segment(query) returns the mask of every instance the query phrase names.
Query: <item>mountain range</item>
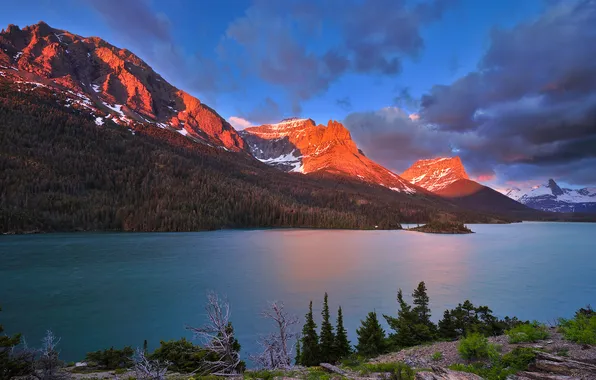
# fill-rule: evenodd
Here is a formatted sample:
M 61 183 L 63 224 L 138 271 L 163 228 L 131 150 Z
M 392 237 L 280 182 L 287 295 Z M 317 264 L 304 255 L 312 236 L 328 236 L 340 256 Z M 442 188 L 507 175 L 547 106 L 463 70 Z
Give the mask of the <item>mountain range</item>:
M 131 51 L 118 48 L 97 37 L 84 37 L 40 23 L 22 29 L 11 24 L 0 33 L 0 135 L 2 146 L 0 153 L 0 232 L 83 230 L 177 231 L 224 228 L 255 227 L 398 228 L 402 222 L 423 222 L 433 218 L 459 219 L 468 222 L 506 222 L 523 218 L 534 219 L 553 218 L 550 214 L 534 210 L 469 179 L 459 157 L 419 161 L 400 176 L 370 159 L 357 147 L 348 130 L 340 122 L 329 120 L 325 126 L 310 119 L 294 118 L 237 131 L 213 109 L 191 95 L 171 85 Z
M 536 209 L 555 212 L 596 212 L 596 188 L 587 188 L 577 189 L 561 188 L 552 178 L 545 184 L 524 188 L 514 187 L 506 190 L 506 195 L 511 198 L 523 204 Z

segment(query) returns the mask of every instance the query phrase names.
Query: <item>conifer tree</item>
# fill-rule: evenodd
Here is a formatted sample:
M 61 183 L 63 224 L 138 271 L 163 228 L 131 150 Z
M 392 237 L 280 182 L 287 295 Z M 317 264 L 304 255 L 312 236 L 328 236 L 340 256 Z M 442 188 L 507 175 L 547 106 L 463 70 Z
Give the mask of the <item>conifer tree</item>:
M 413 310 L 418 316 L 418 322 L 425 324 L 430 324 L 431 311 L 429 307 L 429 298 L 427 294 L 427 289 L 423 280 L 414 291 L 412 295 L 414 307 Z
M 333 332 L 333 328 L 330 320 L 330 316 L 328 302 L 328 294 L 325 292 L 322 313 L 322 317 L 320 339 L 320 362 L 333 363 L 337 360 L 334 354 L 334 346 L 335 336 Z
M 352 349 L 350 343 L 348 339 L 347 332 L 343 325 L 343 315 L 341 305 L 338 310 L 338 314 L 337 318 L 336 327 L 335 343 L 334 348 L 335 352 L 335 356 L 338 360 L 344 358 L 348 356 L 352 353 Z
M 366 319 L 361 322 L 361 327 L 357 329 L 358 341 L 356 348 L 359 354 L 368 357 L 372 357 L 383 353 L 386 351 L 385 332 L 382 328 L 378 320 L 376 312 L 369 312 Z
M 437 330 L 437 326 L 430 320 L 431 312 L 429 305 L 429 301 L 430 301 L 424 281 L 421 281 L 416 290 L 412 293 L 414 307 L 412 310 L 417 316 L 417 325 L 422 325 L 417 328 L 417 333 L 421 342 L 431 341 L 436 338 Z
M 302 345 L 302 349 L 300 357 L 300 364 L 306 366 L 314 366 L 320 364 L 319 339 L 316 330 L 316 323 L 314 322 L 312 310 L 312 300 L 309 305 L 309 311 L 306 315 L 306 321 L 303 327 L 301 340 Z
M 295 364 L 298 365 L 301 363 L 301 356 L 300 341 L 300 337 L 299 337 L 296 342 L 296 348 L 295 346 L 296 353 L 295 360 Z
M 399 289 L 397 295 L 397 300 L 399 305 L 399 309 L 397 318 L 384 315 L 384 317 L 389 325 L 396 333 L 391 334 L 390 338 L 395 348 L 400 348 L 413 346 L 418 344 L 414 330 L 417 319 L 417 315 L 412 311 L 411 307 L 403 298 L 403 294 L 401 289 Z

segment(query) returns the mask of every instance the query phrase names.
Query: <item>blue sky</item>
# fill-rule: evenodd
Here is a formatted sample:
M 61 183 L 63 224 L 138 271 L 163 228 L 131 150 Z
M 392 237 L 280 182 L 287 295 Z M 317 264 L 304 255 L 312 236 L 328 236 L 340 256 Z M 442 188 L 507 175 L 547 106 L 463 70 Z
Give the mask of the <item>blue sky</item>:
M 30 25 L 42 20 L 52 26 L 85 36 L 98 36 L 119 47 L 133 51 L 170 82 L 212 106 L 237 128 L 296 116 L 307 117 L 324 124 L 331 119 L 343 121 L 360 147 L 372 158 L 399 173 L 416 159 L 459 154 L 472 177 L 498 187 L 541 183 L 550 178 L 575 187 L 596 185 L 596 150 L 589 147 L 596 142 L 596 86 L 589 86 L 596 73 L 596 65 L 590 57 L 596 56 L 596 4 L 590 0 L 284 0 L 36 0 L 24 6 L 18 2 L 6 2 L 0 15 L 0 24 Z
M 67 30 L 85 36 L 100 36 L 118 47 L 125 47 L 139 55 L 175 85 L 214 105 L 223 117 L 248 114 L 268 97 L 279 105 L 281 117 L 300 116 L 310 117 L 319 122 L 325 122 L 329 119 L 343 120 L 348 112 L 373 110 L 393 105 L 400 90 L 407 88 L 412 96 L 419 97 L 437 83 L 449 83 L 461 74 L 474 69 L 480 57 L 487 47 L 489 33 L 493 27 L 513 25 L 520 20 L 536 16 L 542 8 L 542 1 L 532 0 L 477 1 L 473 0 L 459 1 L 446 12 L 441 19 L 420 29 L 425 45 L 418 57 L 404 57 L 402 73 L 388 75 L 347 73 L 334 82 L 327 91 L 323 91 L 303 102 L 301 115 L 295 115 L 287 95 L 281 87 L 265 83 L 257 77 L 248 78 L 242 89 L 214 94 L 194 89 L 189 89 L 183 78 L 176 78 L 176 66 L 166 67 L 145 54 L 144 49 L 117 29 L 113 28 L 101 13 L 94 9 L 92 2 L 65 0 L 41 0 L 33 2 L 34 6 L 23 7 L 19 2 L 10 2 L 4 5 L 0 20 L 3 26 L 13 23 L 22 27 L 43 20 L 53 27 Z M 161 17 L 167 18 L 173 39 L 186 57 L 197 53 L 217 60 L 217 47 L 228 26 L 237 19 L 243 17 L 253 2 L 247 0 L 195 1 L 172 0 L 168 1 L 145 1 L 152 10 Z M 336 37 L 331 27 L 324 33 L 320 33 L 313 38 L 303 36 L 300 42 L 314 51 L 333 45 Z M 352 107 L 337 104 L 338 99 L 347 99 Z

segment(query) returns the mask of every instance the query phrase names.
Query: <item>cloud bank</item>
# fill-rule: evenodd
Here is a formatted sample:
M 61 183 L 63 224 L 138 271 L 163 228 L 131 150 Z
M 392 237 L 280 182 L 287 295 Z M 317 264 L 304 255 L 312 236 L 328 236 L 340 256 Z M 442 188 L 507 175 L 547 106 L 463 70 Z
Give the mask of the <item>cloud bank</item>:
M 596 1 L 577 1 L 552 2 L 542 15 L 534 20 L 520 24 L 510 29 L 495 29 L 490 37 L 490 45 L 476 69 L 449 85 L 435 85 L 420 101 L 419 120 L 406 120 L 403 113 L 395 117 L 396 111 L 381 110 L 377 112 L 353 114 L 346 118 L 347 124 L 369 155 L 375 154 L 383 164 L 401 169 L 404 163 L 420 158 L 452 153 L 461 154 L 466 165 L 478 176 L 486 176 L 497 171 L 502 182 L 554 177 L 579 185 L 596 183 L 596 58 Z

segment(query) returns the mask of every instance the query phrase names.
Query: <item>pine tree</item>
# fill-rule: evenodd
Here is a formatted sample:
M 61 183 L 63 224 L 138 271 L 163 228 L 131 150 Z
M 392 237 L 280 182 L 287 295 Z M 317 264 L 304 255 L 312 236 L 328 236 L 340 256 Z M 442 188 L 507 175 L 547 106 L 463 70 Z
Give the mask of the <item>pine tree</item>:
M 366 319 L 361 322 L 361 327 L 357 329 L 358 341 L 356 348 L 359 354 L 368 357 L 372 357 L 383 353 L 386 351 L 385 332 L 378 321 L 376 312 L 369 312 Z
M 295 346 L 296 353 L 295 360 L 295 364 L 298 365 L 301 363 L 301 356 L 300 341 L 300 337 L 299 337 L 296 342 L 296 348 Z
M 303 327 L 302 334 L 302 349 L 300 357 L 300 364 L 306 366 L 314 366 L 320 364 L 320 360 L 319 339 L 316 330 L 317 326 L 313 319 L 312 306 L 312 300 L 309 305 L 309 311 L 306 315 L 306 321 Z
M 396 333 L 391 334 L 390 338 L 395 349 L 396 348 L 410 347 L 418 344 L 414 331 L 414 325 L 416 324 L 417 316 L 411 309 L 411 307 L 403 298 L 403 294 L 401 289 L 399 289 L 397 295 L 397 300 L 399 305 L 399 309 L 397 318 L 384 315 L 384 317 L 389 325 Z
M 328 295 L 329 294 L 325 293 L 322 313 L 322 317 L 320 339 L 320 362 L 333 363 L 337 360 L 334 354 L 334 346 L 335 336 L 333 332 L 333 328 L 330 320 L 330 316 L 328 302 Z
M 425 324 L 430 324 L 431 311 L 429 307 L 429 298 L 427 294 L 427 290 L 424 281 L 419 283 L 419 284 L 416 290 L 412 293 L 414 307 L 413 310 L 418 316 L 419 322 Z
M 437 327 L 430 319 L 431 315 L 431 311 L 429 307 L 429 298 L 426 287 L 423 281 L 419 283 L 419 284 L 416 290 L 412 293 L 414 307 L 412 310 L 417 316 L 417 325 L 422 325 L 417 327 L 416 332 L 418 334 L 420 343 L 434 340 L 436 337 Z
M 341 359 L 347 357 L 352 353 L 352 349 L 350 343 L 348 339 L 347 332 L 343 325 L 343 315 L 341 305 L 338 310 L 338 313 L 336 325 L 335 346 L 334 344 L 335 355 L 337 359 Z

